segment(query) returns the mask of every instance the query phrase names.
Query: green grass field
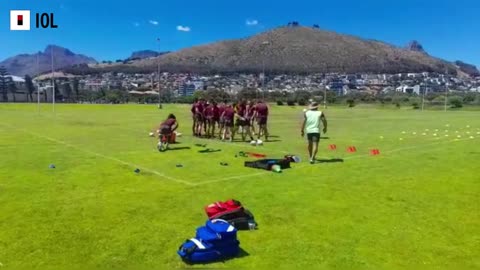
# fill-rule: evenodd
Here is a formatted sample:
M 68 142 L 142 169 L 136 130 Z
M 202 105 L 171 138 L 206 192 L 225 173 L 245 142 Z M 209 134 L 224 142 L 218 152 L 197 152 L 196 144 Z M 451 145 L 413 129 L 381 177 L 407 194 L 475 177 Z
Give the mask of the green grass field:
M 35 105 L 1 104 L 0 130 L 0 268 L 67 268 L 81 267 L 150 269 L 196 267 L 184 264 L 176 254 L 177 247 L 186 239 L 194 236 L 195 229 L 207 220 L 203 207 L 211 202 L 233 198 L 240 200 L 254 213 L 260 230 L 239 232 L 243 256 L 207 267 L 250 268 L 258 269 L 280 267 L 300 269 L 323 268 L 357 269 L 401 269 L 434 268 L 453 269 L 480 268 L 480 112 L 468 111 L 424 111 L 364 108 L 334 108 L 326 110 L 329 126 L 328 139 L 321 140 L 320 159 L 343 158 L 344 163 L 298 164 L 280 174 L 243 167 L 244 158 L 235 158 L 236 152 L 253 150 L 274 157 L 281 157 L 288 153 L 301 155 L 306 161 L 306 145 L 299 133 L 302 108 L 272 107 L 269 125 L 275 141 L 256 148 L 244 143 L 223 143 L 192 138 L 189 107 L 167 105 L 161 111 L 150 105 L 57 105 L 54 115 L 50 105 L 42 105 L 40 114 Z M 184 135 L 174 147 L 191 147 L 187 149 L 160 153 L 155 149 L 156 143 L 147 133 L 170 112 L 175 112 L 180 119 L 180 130 Z M 205 143 L 221 152 L 202 154 L 195 143 Z M 377 147 L 382 155 L 372 157 L 368 151 Z M 355 145 L 358 153 L 347 153 L 344 148 Z M 328 144 L 337 144 L 337 152 L 328 150 Z M 137 175 L 132 171 L 138 167 L 143 171 Z M 220 166 L 219 162 L 228 162 L 230 166 Z M 49 164 L 55 164 L 57 169 L 49 169 Z

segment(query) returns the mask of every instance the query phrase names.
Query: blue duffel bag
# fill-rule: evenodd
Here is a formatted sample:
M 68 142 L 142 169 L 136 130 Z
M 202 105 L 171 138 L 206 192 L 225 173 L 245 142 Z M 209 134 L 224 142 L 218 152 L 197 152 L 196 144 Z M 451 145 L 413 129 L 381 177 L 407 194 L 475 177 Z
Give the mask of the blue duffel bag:
M 191 263 L 206 263 L 213 262 L 232 257 L 236 256 L 239 252 L 239 241 L 233 241 L 228 243 L 228 244 L 217 247 L 210 243 L 196 238 L 193 238 L 188 240 L 183 244 L 180 247 L 177 253 L 184 261 Z
M 201 227 L 197 228 L 196 237 L 197 238 L 210 243 L 214 245 L 227 245 L 231 242 L 237 241 L 237 229 L 225 220 L 218 219 L 215 219 L 207 221 L 206 225 Z

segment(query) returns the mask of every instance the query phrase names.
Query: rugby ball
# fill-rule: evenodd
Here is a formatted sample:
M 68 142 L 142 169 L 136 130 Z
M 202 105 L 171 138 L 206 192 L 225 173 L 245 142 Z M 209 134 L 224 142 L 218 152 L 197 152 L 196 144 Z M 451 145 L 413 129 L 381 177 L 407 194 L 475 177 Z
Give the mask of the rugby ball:
M 257 140 L 256 144 L 259 145 L 263 145 L 263 141 L 261 140 Z
M 253 140 L 249 143 L 252 145 L 256 145 L 257 143 L 257 141 Z

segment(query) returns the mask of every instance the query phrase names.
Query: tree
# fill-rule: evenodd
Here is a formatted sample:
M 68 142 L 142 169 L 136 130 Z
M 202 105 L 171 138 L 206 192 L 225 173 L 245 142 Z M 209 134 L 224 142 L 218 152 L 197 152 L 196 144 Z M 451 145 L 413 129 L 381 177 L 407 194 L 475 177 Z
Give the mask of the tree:
M 67 100 L 69 100 L 71 96 L 72 90 L 70 83 L 67 83 L 63 84 L 63 94 Z
M 78 102 L 79 98 L 79 80 L 76 78 L 74 78 L 72 83 L 73 87 L 73 92 L 74 92 L 76 96 L 76 99 Z
M 17 89 L 17 87 L 14 81 L 10 77 L 10 80 L 8 80 L 8 90 L 11 94 L 12 93 L 13 98 L 13 102 L 16 102 L 16 94 L 15 96 Z
M 25 75 L 25 84 L 28 96 L 28 98 L 32 103 L 33 101 L 33 93 L 35 90 L 35 88 L 32 79 L 29 75 Z
M 8 81 L 9 79 L 7 70 L 6 70 L 4 66 L 0 67 L 0 91 L 2 95 L 2 101 L 4 102 L 8 102 L 8 94 L 7 96 L 8 90 Z
M 305 101 L 309 100 L 311 98 L 312 94 L 311 92 L 303 90 L 299 90 L 295 92 L 294 95 L 296 102 Z
M 351 108 L 355 106 L 355 99 L 350 97 L 350 99 L 349 97 L 346 101 L 349 107 Z
M 463 100 L 462 98 L 457 96 L 454 96 L 448 99 L 449 103 L 451 106 L 451 108 L 462 108 L 463 106 Z

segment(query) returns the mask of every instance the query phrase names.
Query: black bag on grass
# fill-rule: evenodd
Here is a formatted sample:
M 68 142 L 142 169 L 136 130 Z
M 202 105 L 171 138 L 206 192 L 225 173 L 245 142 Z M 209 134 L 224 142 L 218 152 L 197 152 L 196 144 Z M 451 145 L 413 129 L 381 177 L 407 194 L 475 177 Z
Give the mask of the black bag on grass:
M 271 170 L 272 166 L 276 165 L 280 166 L 282 170 L 284 169 L 291 168 L 290 165 L 290 160 L 286 159 L 262 159 L 264 160 L 250 161 L 246 161 L 244 164 L 245 167 L 257 168 L 258 169 Z

